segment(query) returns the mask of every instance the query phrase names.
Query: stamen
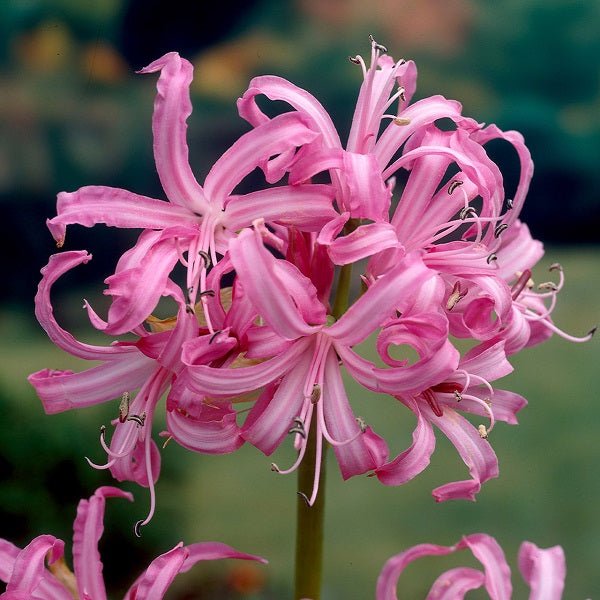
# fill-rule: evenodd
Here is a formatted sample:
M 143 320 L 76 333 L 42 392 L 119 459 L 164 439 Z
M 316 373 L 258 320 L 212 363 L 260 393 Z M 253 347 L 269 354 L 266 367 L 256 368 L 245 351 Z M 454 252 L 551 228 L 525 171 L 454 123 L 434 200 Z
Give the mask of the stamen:
M 134 528 L 134 533 L 136 537 L 141 538 L 141 528 L 144 524 L 144 520 L 139 520 L 135 523 Z
M 146 413 L 144 412 L 140 415 L 133 414 L 128 416 L 127 416 L 126 420 L 129 421 L 134 421 L 139 427 L 143 427 L 146 417 Z
M 467 206 L 462 209 L 459 214 L 459 218 L 463 221 L 469 217 L 471 217 L 475 218 L 478 216 L 476 210 L 471 206 Z
M 526 286 L 533 285 L 533 283 L 531 280 L 531 270 L 526 269 L 518 275 L 518 279 L 516 283 L 512 287 L 512 292 L 511 296 L 513 300 L 516 300 Z
M 513 203 L 514 205 L 513 199 L 507 199 L 506 201 L 508 211 L 513 209 Z
M 165 449 L 169 443 L 170 443 L 173 438 L 173 436 L 169 435 L 166 439 L 162 445 L 162 449 Z
M 216 330 L 211 336 L 209 340 L 209 344 L 213 343 L 213 342 L 217 336 L 223 332 L 222 330 Z
M 211 259 L 209 255 L 206 251 L 202 250 L 198 250 L 198 254 L 203 260 L 205 265 L 205 269 L 209 269 L 212 263 Z
M 411 119 L 402 117 L 394 117 L 392 122 L 396 125 L 401 126 L 405 126 L 410 124 L 411 123 Z
M 375 41 L 372 35 L 369 35 L 369 39 L 372 45 L 375 50 L 381 52 L 382 54 L 386 54 L 389 50 L 384 46 L 380 44 Z
M 211 297 L 215 297 L 216 294 L 214 290 L 210 289 L 208 289 L 203 291 L 198 295 L 201 297 L 206 297 L 204 296 Z
M 478 431 L 479 435 L 482 439 L 487 440 L 488 438 L 488 431 L 485 425 L 481 423 L 478 427 Z
M 194 314 L 194 309 L 190 304 L 186 305 L 186 313 L 189 314 Z
M 450 183 L 450 184 L 447 191 L 450 196 L 458 187 L 459 187 L 464 184 L 464 181 L 460 180 L 455 180 Z
M 544 282 L 539 284 L 537 286 L 539 290 L 558 291 L 558 287 L 556 283 L 549 281 L 548 282 Z
M 321 396 L 321 386 L 318 384 L 314 384 L 313 387 L 310 397 L 311 404 L 315 404 L 320 400 Z
M 280 471 L 279 467 L 275 464 L 277 463 L 271 463 L 271 471 L 279 473 Z
M 304 425 L 304 421 L 299 417 L 295 417 L 294 422 L 296 425 L 291 428 L 288 432 L 288 434 L 299 434 L 302 438 L 306 439 L 306 431 Z
M 498 224 L 494 230 L 494 236 L 495 238 L 499 238 L 502 233 L 503 232 L 508 228 L 508 224 L 504 223 L 500 224 Z
M 597 330 L 598 326 L 594 326 L 587 334 L 590 338 L 593 337 Z
M 450 311 L 457 305 L 459 301 L 467 295 L 468 291 L 461 292 L 460 281 L 457 280 L 454 285 L 451 293 L 447 301 L 446 306 L 446 310 Z
M 128 416 L 129 412 L 130 397 L 130 393 L 126 391 L 122 395 L 121 400 L 119 406 L 119 422 L 124 423 Z
M 348 56 L 348 60 L 352 63 L 358 65 L 360 65 L 361 62 L 359 58 L 357 57 Z
M 405 89 L 403 86 L 399 86 L 397 94 L 401 101 L 404 102 L 406 101 Z M 407 62 L 403 60 L 399 63 L 398 67 L 399 66 Z
M 487 264 L 491 264 L 492 262 L 497 260 L 497 256 L 495 253 L 491 253 L 487 258 L 486 260 Z
M 563 268 L 561 264 L 559 263 L 554 263 L 547 269 L 550 271 L 554 271 L 556 270 L 562 272 L 563 270 Z
M 432 390 L 429 388 L 421 393 L 422 398 L 426 401 L 432 410 L 434 414 L 438 417 L 443 417 L 443 410 L 438 402 L 436 397 Z
M 297 490 L 297 495 L 302 498 L 308 507 L 310 507 L 312 506 L 308 497 L 305 493 L 298 491 Z
M 357 418 L 356 416 L 356 421 L 358 424 L 361 431 L 361 433 L 365 433 L 367 429 L 367 425 L 365 420 L 362 417 L 358 416 Z
M 456 401 L 459 402 L 463 400 L 462 395 L 459 391 L 455 390 L 454 393 Z

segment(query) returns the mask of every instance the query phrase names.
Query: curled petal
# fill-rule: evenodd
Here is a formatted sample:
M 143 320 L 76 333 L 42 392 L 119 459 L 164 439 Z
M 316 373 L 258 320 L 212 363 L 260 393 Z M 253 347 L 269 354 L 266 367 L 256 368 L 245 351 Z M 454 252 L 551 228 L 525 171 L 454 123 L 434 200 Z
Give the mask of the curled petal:
M 481 588 L 484 584 L 485 580 L 484 574 L 478 570 L 465 567 L 458 567 L 447 571 L 440 575 L 433 584 L 427 596 L 426 600 L 463 600 L 467 592 Z
M 566 564 L 563 549 L 559 546 L 543 549 L 530 542 L 525 542 L 520 546 L 518 561 L 520 572 L 532 590 L 528 600 L 561 600 L 566 572 Z
M 97 600 L 106 600 L 106 593 L 102 573 L 103 567 L 98 549 L 98 544 L 103 532 L 103 523 L 106 498 L 117 497 L 134 500 L 131 494 L 114 487 L 100 487 L 89 499 L 80 501 L 77 510 L 77 516 L 74 523 L 73 545 L 74 567 L 79 593 L 82 598 L 88 597 Z
M 52 287 L 58 278 L 76 266 L 87 263 L 93 256 L 84 251 L 69 251 L 51 256 L 48 264 L 41 270 L 42 276 L 35 299 L 35 313 L 38 320 L 54 344 L 69 353 L 83 359 L 92 360 L 108 360 L 121 358 L 124 354 L 137 352 L 134 347 L 112 346 L 105 347 L 89 345 L 76 340 L 71 334 L 60 327 L 55 319 L 50 297 Z
M 434 489 L 432 493 L 437 502 L 460 498 L 474 501 L 476 495 L 485 481 L 498 476 L 498 464 L 496 456 L 489 442 L 481 437 L 473 425 L 463 417 L 450 408 L 444 407 L 443 416 L 437 417 L 426 404 L 422 402 L 421 409 L 426 417 L 444 433 L 452 443 L 469 469 L 472 479 L 449 483 Z
M 192 111 L 192 107 L 189 94 L 189 88 L 193 75 L 193 66 L 175 52 L 170 52 L 139 71 L 141 73 L 152 73 L 160 71 L 157 88 L 152 125 L 154 140 L 153 148 L 156 166 L 165 193 L 171 202 L 202 214 L 208 211 L 209 205 L 200 186 L 193 175 L 189 163 L 186 136 L 187 126 L 186 122 Z
M 412 479 L 421 472 L 429 465 L 431 455 L 435 448 L 435 437 L 431 424 L 422 414 L 416 401 L 408 397 L 402 398 L 402 402 L 412 410 L 417 417 L 417 425 L 412 435 L 412 445 L 391 461 L 379 467 L 376 471 L 377 478 L 385 485 L 401 485 Z
M 118 481 L 133 481 L 144 487 L 151 487 L 148 476 L 145 440 L 137 440 L 132 451 L 124 456 L 115 459 L 110 468 L 111 475 Z M 153 440 L 150 440 L 150 469 L 152 476 L 152 484 L 156 483 L 160 474 L 161 458 L 160 453 L 156 444 Z M 117 424 L 115 432 L 111 441 L 111 450 L 118 451 L 119 447 L 119 441 L 127 435 L 126 428 L 138 426 L 132 422 L 127 422 L 122 424 Z M 148 431 L 146 435 L 151 434 Z

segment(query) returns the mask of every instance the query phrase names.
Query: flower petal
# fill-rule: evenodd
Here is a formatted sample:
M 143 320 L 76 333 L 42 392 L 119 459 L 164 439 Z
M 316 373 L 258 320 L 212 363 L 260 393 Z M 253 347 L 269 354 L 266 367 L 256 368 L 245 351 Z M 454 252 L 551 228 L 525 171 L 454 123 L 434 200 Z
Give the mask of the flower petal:
M 57 205 L 57 216 L 47 221 L 47 225 L 60 248 L 64 244 L 66 225 L 77 224 L 87 227 L 91 227 L 99 223 L 121 228 L 162 229 L 173 226 L 186 225 L 199 221 L 199 218 L 187 209 L 169 203 L 133 193 L 123 189 L 101 186 L 85 186 L 74 192 L 62 192 L 58 194 Z
M 193 75 L 193 66 L 175 52 L 170 52 L 139 71 L 141 73 L 152 73 L 160 71 L 157 87 L 152 124 L 154 140 L 153 148 L 156 166 L 165 193 L 171 202 L 202 214 L 209 210 L 209 205 L 190 168 L 188 156 L 188 148 L 186 140 L 187 120 L 192 111 L 192 107 L 189 94 L 189 88 Z
M 543 549 L 530 542 L 524 542 L 520 548 L 518 558 L 519 569 L 524 579 L 529 585 L 531 589 L 529 600 L 561 600 L 566 572 L 566 565 L 563 549 L 559 546 Z
M 419 474 L 429 465 L 431 455 L 435 448 L 435 436 L 430 423 L 422 414 L 418 404 L 414 399 L 407 397 L 400 400 L 417 415 L 417 425 L 412 435 L 413 444 L 391 461 L 376 469 L 376 477 L 385 485 L 400 485 L 409 481 Z
M 463 600 L 467 592 L 480 588 L 484 585 L 485 577 L 483 573 L 475 569 L 464 567 L 458 567 L 447 571 L 440 575 L 433 584 L 427 596 L 426 600 Z
M 74 568 L 79 593 L 81 598 L 88 597 L 97 600 L 106 600 L 106 592 L 102 573 L 103 567 L 98 549 L 98 544 L 103 532 L 103 523 L 106 498 L 113 497 L 125 498 L 133 502 L 133 496 L 129 493 L 114 487 L 99 487 L 94 494 L 87 500 L 83 499 L 78 503 L 77 514 L 74 524 L 73 546 Z

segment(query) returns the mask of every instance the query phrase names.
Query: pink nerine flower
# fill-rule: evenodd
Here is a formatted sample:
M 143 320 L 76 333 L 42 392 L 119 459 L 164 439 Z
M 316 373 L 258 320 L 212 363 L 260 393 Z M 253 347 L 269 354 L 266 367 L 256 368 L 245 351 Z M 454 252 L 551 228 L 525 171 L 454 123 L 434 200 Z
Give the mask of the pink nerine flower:
M 501 548 L 493 538 L 485 534 L 472 534 L 465 537 L 455 545 L 450 547 L 427 544 L 417 545 L 389 559 L 380 574 L 377 584 L 376 600 L 397 600 L 396 588 L 398 579 L 406 567 L 415 560 L 427 556 L 443 556 L 462 549 L 469 549 L 484 568 L 484 572 L 468 567 L 459 567 L 446 571 L 436 579 L 429 591 L 426 600 L 462 600 L 469 591 L 484 587 L 492 600 L 510 600 L 512 595 L 511 572 Z M 524 542 L 520 548 L 518 562 L 520 571 L 531 591 L 529 600 L 561 600 L 566 570 L 564 552 L 559 545 L 544 550 L 530 542 Z
M 80 500 L 74 525 L 73 546 L 74 573 L 69 570 L 64 561 L 64 542 L 51 535 L 41 535 L 32 540 L 23 550 L 5 540 L 0 539 L 0 580 L 6 583 L 6 590 L 0 597 L 5 600 L 106 600 L 107 596 L 102 572 L 103 567 L 97 545 L 102 535 L 105 498 L 118 497 L 132 500 L 131 494 L 114 487 L 101 487 L 87 500 Z M 184 546 L 181 542 L 171 550 L 157 557 L 135 581 L 124 596 L 124 600 L 161 600 L 177 574 L 187 571 L 199 561 L 231 558 L 268 562 L 260 557 L 239 552 L 230 546 L 217 542 L 205 542 Z

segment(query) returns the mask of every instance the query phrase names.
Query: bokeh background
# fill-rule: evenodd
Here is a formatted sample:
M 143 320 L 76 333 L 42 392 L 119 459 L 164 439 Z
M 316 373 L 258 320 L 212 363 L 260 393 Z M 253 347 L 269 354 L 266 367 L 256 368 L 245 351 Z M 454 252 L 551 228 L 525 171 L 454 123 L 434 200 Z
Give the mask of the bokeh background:
M 211 4 L 195 0 L 6 0 L 0 3 L 0 207 L 3 219 L 2 249 L 3 291 L 0 301 L 0 535 L 22 545 L 44 531 L 70 541 L 77 500 L 112 481 L 106 473 L 90 470 L 83 456 L 102 461 L 97 431 L 116 414 L 116 404 L 46 418 L 25 376 L 44 367 L 80 369 L 82 365 L 54 350 L 33 318 L 33 299 L 41 268 L 55 248 L 43 222 L 54 214 L 55 193 L 93 183 L 116 186 L 163 198 L 153 165 L 150 124 L 156 78 L 133 73 L 167 51 L 176 50 L 195 64 L 189 137 L 191 161 L 200 181 L 221 152 L 248 127 L 236 114 L 235 101 L 255 74 L 272 73 L 288 78 L 316 95 L 333 115 L 342 133 L 348 130 L 361 75 L 346 56 L 369 53 L 368 33 L 387 46 L 394 57 L 415 58 L 419 69 L 417 98 L 437 93 L 462 101 L 466 115 L 524 133 L 535 161 L 535 174 L 523 217 L 547 248 L 546 266 L 559 260 L 565 268 L 567 282 L 554 316 L 558 325 L 581 336 L 599 321 L 600 135 L 600 3 L 590 0 L 387 0 L 222 0 Z M 518 427 L 498 426 L 491 439 L 500 460 L 501 478 L 485 485 L 475 504 L 458 502 L 435 505 L 430 489 L 453 478 L 464 478 L 465 469 L 451 446 L 442 438 L 428 472 L 402 488 L 385 488 L 367 477 L 343 483 L 332 461 L 327 484 L 326 600 L 372 598 L 378 570 L 389 556 L 424 540 L 449 545 L 462 535 L 483 530 L 497 537 L 514 567 L 517 597 L 525 597 L 515 568 L 518 545 L 526 538 L 544 546 L 562 544 L 567 553 L 568 573 L 565 598 L 589 598 L 600 591 L 597 559 L 600 554 L 599 482 L 598 343 L 574 346 L 558 338 L 514 358 L 515 373 L 501 383 L 530 399 Z M 163 452 L 163 472 L 157 488 L 159 511 L 141 540 L 134 538 L 131 525 L 147 511 L 147 491 L 132 487 L 137 502 L 109 501 L 103 549 L 106 574 L 116 598 L 153 556 L 182 541 L 219 540 L 269 558 L 270 566 L 200 564 L 171 591 L 170 599 L 247 598 L 276 599 L 291 597 L 295 509 L 295 478 L 274 476 L 269 460 L 250 447 L 226 457 L 193 456 L 171 443 Z M 55 294 L 60 321 L 88 340 L 98 340 L 85 324 L 81 298 L 101 299 L 102 281 L 113 269 L 117 253 L 132 245 L 132 233 L 100 228 L 69 230 L 67 249 L 89 249 L 95 260 L 70 276 Z M 391 439 L 393 451 L 410 445 L 413 416 L 390 401 L 353 388 L 355 410 Z M 402 581 L 407 599 L 423 597 L 435 570 L 450 561 L 411 566 Z M 515 185 L 515 158 L 499 149 L 497 157 L 506 169 L 508 186 Z M 276 458 L 280 464 L 293 460 L 289 449 Z M 543 264 L 535 275 L 539 282 L 549 279 Z

